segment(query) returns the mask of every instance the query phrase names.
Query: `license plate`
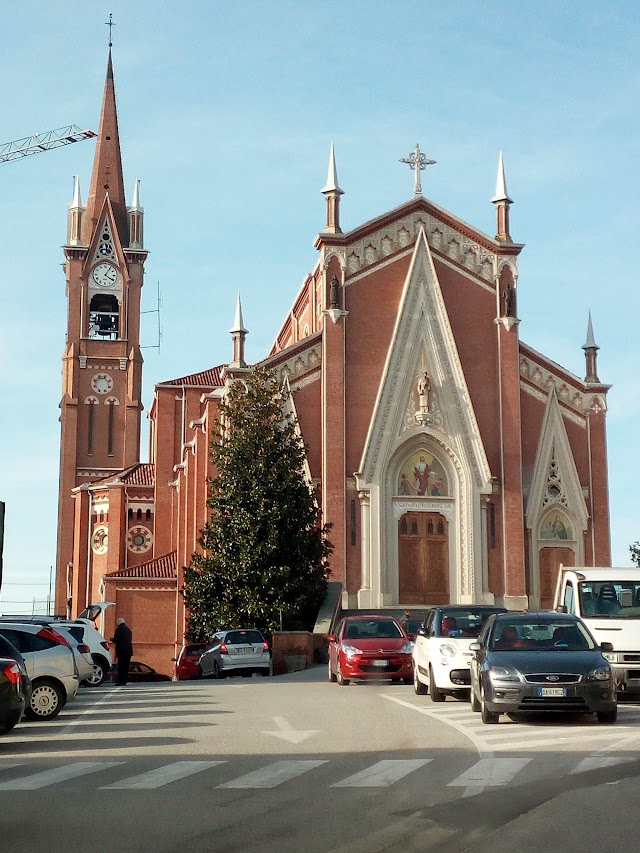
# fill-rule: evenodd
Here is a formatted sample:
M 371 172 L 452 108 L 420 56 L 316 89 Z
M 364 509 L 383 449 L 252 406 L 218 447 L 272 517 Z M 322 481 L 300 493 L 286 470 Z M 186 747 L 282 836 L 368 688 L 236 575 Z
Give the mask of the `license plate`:
M 562 697 L 566 696 L 566 688 L 554 687 L 542 687 L 538 689 L 538 697 Z
M 235 650 L 237 654 L 249 654 L 253 652 L 253 648 L 238 648 Z
M 388 664 L 388 660 L 373 660 L 371 665 L 378 667 L 386 667 Z

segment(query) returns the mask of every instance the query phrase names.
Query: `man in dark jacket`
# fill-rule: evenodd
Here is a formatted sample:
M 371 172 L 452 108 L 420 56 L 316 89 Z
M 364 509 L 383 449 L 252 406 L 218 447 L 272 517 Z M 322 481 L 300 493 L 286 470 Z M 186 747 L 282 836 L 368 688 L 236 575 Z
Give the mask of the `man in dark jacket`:
M 117 679 L 116 683 L 119 687 L 127 685 L 129 666 L 133 654 L 132 641 L 132 632 L 126 624 L 124 617 L 119 617 L 112 642 L 115 644 L 115 654 L 117 661 Z

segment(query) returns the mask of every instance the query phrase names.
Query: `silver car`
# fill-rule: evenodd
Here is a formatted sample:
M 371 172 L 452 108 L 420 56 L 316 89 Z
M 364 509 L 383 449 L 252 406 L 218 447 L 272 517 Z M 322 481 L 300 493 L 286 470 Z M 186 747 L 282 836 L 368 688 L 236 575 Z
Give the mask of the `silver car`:
M 29 720 L 46 720 L 55 718 L 69 699 L 76 698 L 80 680 L 73 652 L 67 638 L 50 626 L 46 625 L 12 622 L 3 617 L 0 621 L 0 634 L 12 643 L 23 656 L 29 677 L 32 683 L 32 692 L 30 702 L 24 713 Z
M 234 629 L 215 633 L 211 644 L 202 655 L 199 663 L 202 676 L 207 677 L 222 678 L 229 674 L 240 673 L 244 675 L 250 675 L 255 672 L 260 672 L 264 677 L 270 675 L 270 653 L 268 644 L 260 632 L 255 629 Z

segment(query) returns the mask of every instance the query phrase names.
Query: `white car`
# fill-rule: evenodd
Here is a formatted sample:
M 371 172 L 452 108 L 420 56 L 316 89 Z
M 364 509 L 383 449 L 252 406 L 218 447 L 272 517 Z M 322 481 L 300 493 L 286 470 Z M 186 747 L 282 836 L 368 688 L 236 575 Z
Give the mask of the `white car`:
M 69 640 L 52 626 L 34 623 L 12 622 L 4 616 L 0 621 L 0 633 L 20 651 L 25 661 L 27 672 L 32 683 L 32 691 L 30 703 L 24 712 L 29 720 L 48 720 L 56 717 L 68 700 L 75 698 L 79 685 L 79 678 L 74 656 Z
M 444 605 L 435 608 L 430 612 L 423 627 L 417 633 L 412 654 L 414 689 L 417 694 L 422 695 L 429 693 L 433 702 L 443 702 L 448 694 L 468 700 L 470 688 L 470 666 L 473 655 L 468 646 L 476 640 L 485 621 L 493 613 L 506 612 L 506 608 L 486 605 Z

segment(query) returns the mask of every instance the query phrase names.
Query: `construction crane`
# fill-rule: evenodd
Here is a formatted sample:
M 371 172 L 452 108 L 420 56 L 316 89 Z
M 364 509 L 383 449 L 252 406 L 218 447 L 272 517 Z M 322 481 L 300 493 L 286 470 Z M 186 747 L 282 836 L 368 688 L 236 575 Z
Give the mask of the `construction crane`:
M 65 145 L 96 137 L 96 133 L 90 130 L 83 130 L 75 124 L 19 139 L 0 145 L 0 164 L 25 157 Z

